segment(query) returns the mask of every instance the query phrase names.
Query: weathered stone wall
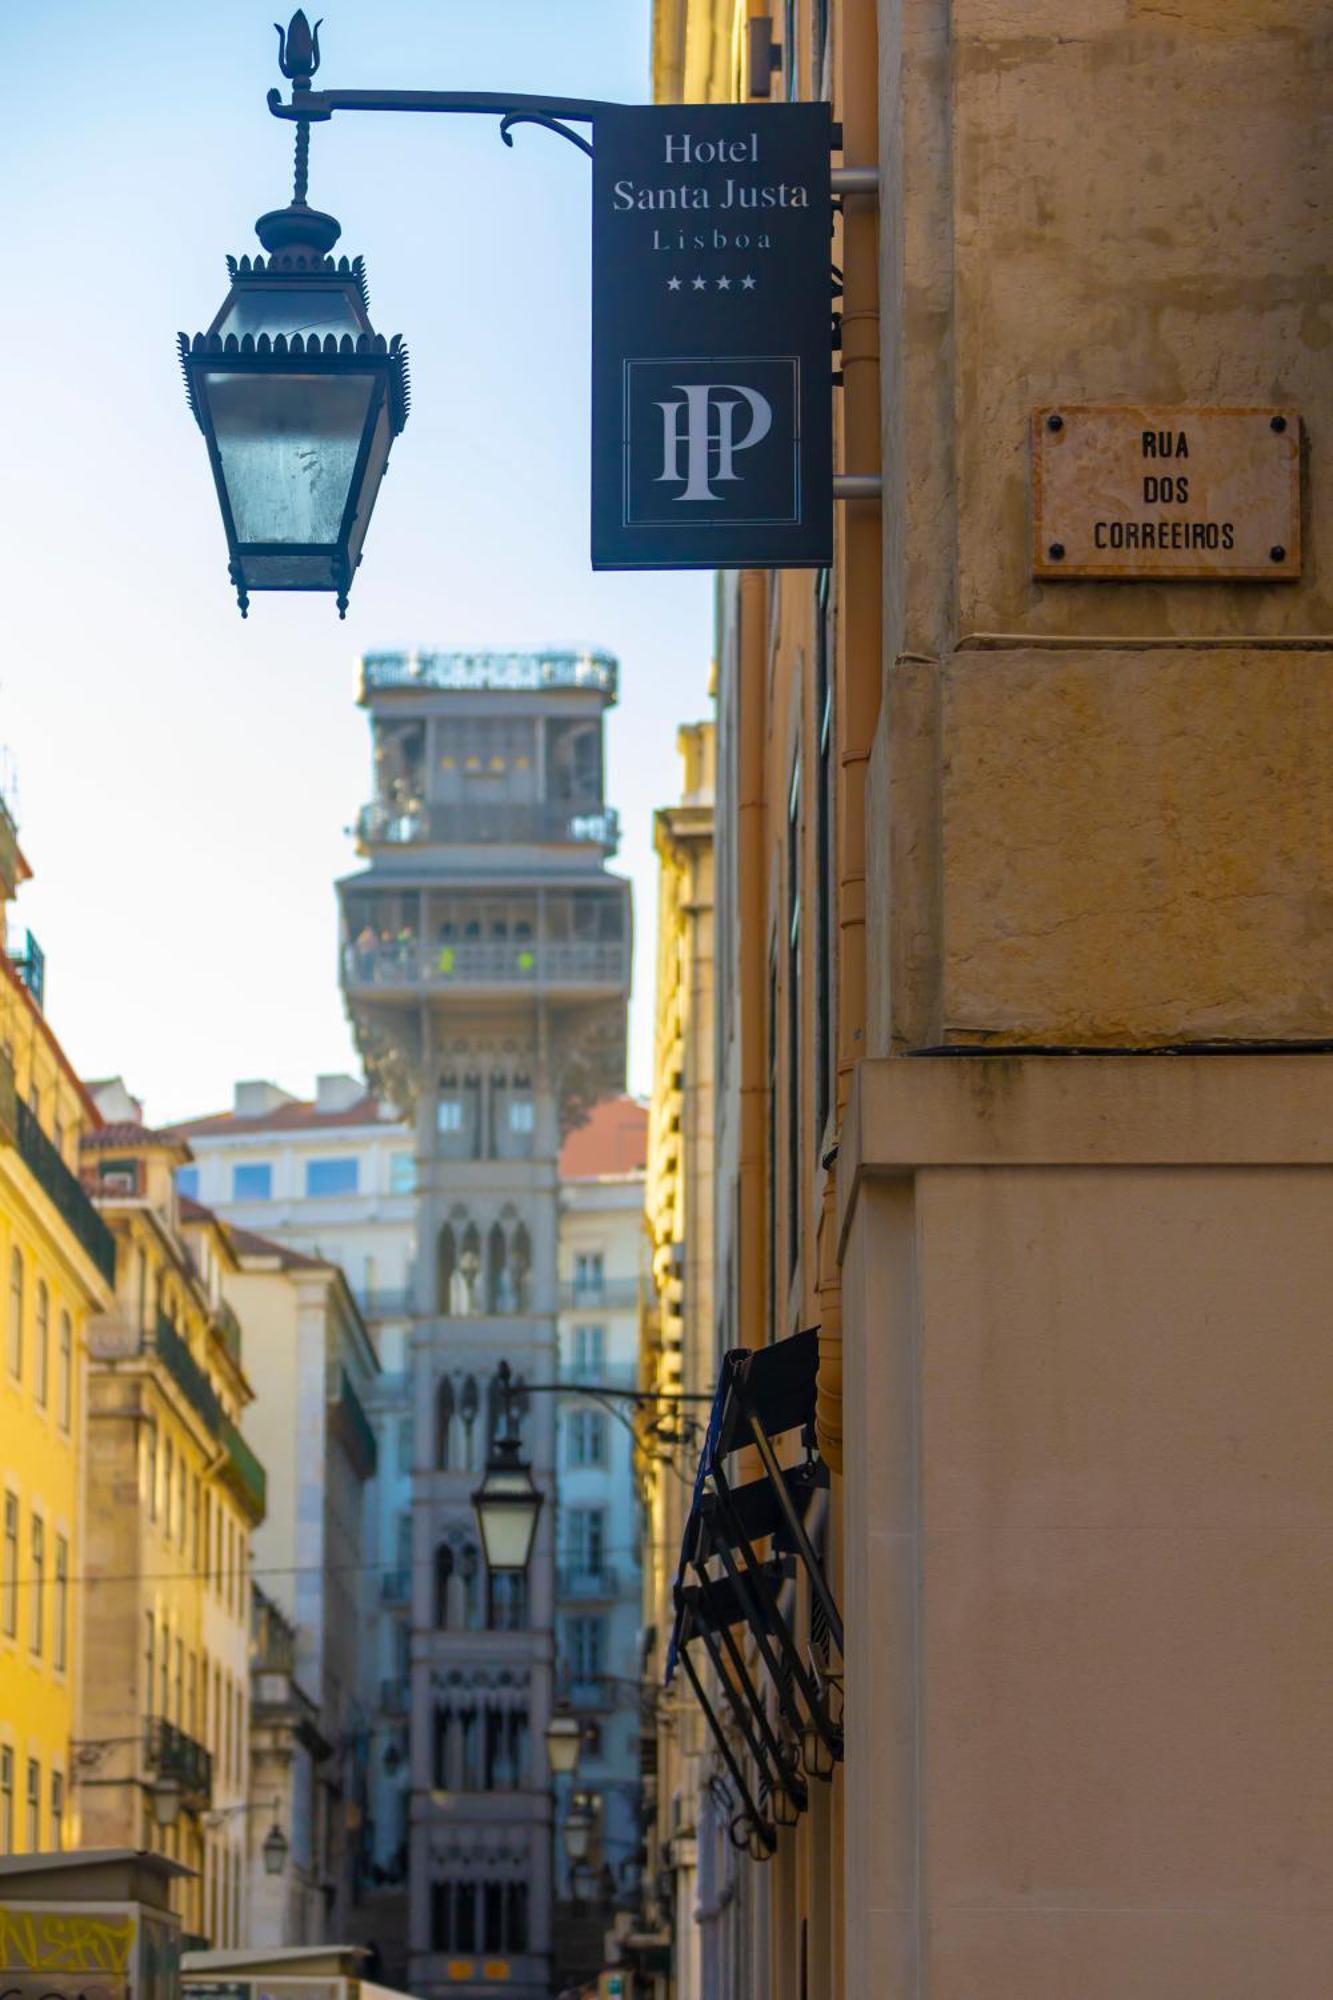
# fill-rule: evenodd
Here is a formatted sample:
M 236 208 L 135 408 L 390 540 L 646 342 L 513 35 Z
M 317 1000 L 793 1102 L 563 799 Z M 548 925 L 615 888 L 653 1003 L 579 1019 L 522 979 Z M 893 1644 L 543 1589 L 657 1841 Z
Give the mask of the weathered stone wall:
M 1333 877 L 1328 724 L 1333 706 L 1333 457 L 1328 448 L 1332 322 L 1326 275 L 1333 244 L 1326 180 L 1332 38 L 1326 9 L 1303 0 L 960 0 L 950 9 L 889 7 L 882 54 L 886 153 L 884 316 L 895 395 L 885 398 L 887 679 L 872 789 L 874 1045 L 885 1050 L 961 1039 L 1132 1046 L 1179 1040 L 1306 1038 L 1333 1034 L 1333 953 L 1321 884 Z M 1036 583 L 1030 576 L 1029 414 L 1035 404 L 1063 401 L 1224 405 L 1294 403 L 1303 415 L 1305 572 L 1299 583 Z

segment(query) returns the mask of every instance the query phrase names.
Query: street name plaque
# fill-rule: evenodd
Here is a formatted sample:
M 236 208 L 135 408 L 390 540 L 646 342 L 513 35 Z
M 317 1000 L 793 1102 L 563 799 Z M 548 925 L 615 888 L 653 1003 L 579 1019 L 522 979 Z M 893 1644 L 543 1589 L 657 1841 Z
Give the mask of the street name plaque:
M 1033 492 L 1033 574 L 1040 579 L 1077 578 L 1136 580 L 1295 580 L 1301 570 L 1299 417 L 1295 409 L 1078 405 L 1051 405 L 1032 415 Z
M 830 111 L 826 103 L 776 106 L 613 107 L 597 113 L 593 173 L 592 564 L 597 569 L 824 566 L 832 557 L 832 435 Z

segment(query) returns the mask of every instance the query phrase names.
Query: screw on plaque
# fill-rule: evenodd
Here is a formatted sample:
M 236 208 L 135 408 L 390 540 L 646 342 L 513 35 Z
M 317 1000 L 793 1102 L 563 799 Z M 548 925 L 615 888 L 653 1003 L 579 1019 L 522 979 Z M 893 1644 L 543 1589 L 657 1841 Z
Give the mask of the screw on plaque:
M 1055 561 L 1063 560 L 1065 553 L 1065 546 L 1059 542 L 1052 542 L 1048 548 L 1048 556 L 1050 560 Z
M 1281 415 L 1274 415 L 1270 420 L 1270 427 L 1273 432 L 1278 433 L 1284 433 L 1287 427 L 1287 419 Z
M 1281 545 L 1273 545 L 1270 549 L 1270 560 L 1275 563 L 1284 563 L 1287 558 L 1287 549 Z
M 1061 415 L 1057 413 L 1051 413 L 1047 419 L 1047 427 L 1050 432 L 1059 432 L 1063 427 L 1063 419 Z

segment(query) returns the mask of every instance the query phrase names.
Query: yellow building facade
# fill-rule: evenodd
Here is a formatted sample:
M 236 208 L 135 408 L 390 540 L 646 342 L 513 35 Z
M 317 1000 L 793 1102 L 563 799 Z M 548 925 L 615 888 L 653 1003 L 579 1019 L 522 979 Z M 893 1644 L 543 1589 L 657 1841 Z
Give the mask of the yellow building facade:
M 185 1143 L 118 1114 L 83 1141 L 85 1180 L 114 1236 L 117 1250 L 116 1298 L 91 1322 L 86 1461 L 88 1512 L 81 1724 L 73 1760 L 85 1845 L 145 1847 L 195 1871 L 171 1891 L 185 1932 L 221 1947 L 237 1947 L 247 1938 L 248 1855 L 269 1825 L 254 1823 L 249 1797 L 249 1651 L 252 1532 L 265 1513 L 265 1473 L 239 1429 L 251 1392 L 242 1364 L 240 1324 L 223 1297 L 223 1276 L 233 1265 L 225 1231 L 205 1210 L 183 1218 L 174 1183 L 175 1170 L 191 1157 Z
M 79 1844 L 84 1835 L 70 1785 L 70 1746 L 77 1730 L 83 1602 L 80 1585 L 86 1558 L 82 1474 L 88 1322 L 110 1299 L 115 1245 L 77 1180 L 81 1137 L 100 1121 L 42 1011 L 43 965 L 33 938 L 21 940 L 13 920 L 13 899 L 27 871 L 12 821 L 0 804 L 0 1276 L 4 1285 L 3 1352 L 0 1356 L 0 1852 L 29 1853 Z

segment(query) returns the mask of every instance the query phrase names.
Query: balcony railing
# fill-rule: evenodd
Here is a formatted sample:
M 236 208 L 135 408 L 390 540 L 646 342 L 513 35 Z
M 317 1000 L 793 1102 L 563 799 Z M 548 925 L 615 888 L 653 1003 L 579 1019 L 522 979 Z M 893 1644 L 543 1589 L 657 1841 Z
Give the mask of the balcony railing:
M 599 1281 L 574 1279 L 562 1282 L 560 1289 L 560 1304 L 564 1309 L 610 1310 L 634 1309 L 639 1305 L 642 1288 L 640 1278 L 609 1277 Z
M 381 1602 L 387 1605 L 406 1605 L 410 1599 L 411 1581 L 410 1569 L 404 1567 L 387 1570 L 381 1575 Z
M 599 1364 L 587 1363 L 580 1364 L 576 1358 L 564 1358 L 559 1362 L 558 1379 L 562 1384 L 579 1385 L 589 1389 L 637 1389 L 640 1385 L 640 1368 L 637 1360 L 603 1361 Z
M 337 1372 L 337 1386 L 332 1402 L 333 1413 L 356 1469 L 364 1480 L 373 1477 L 377 1468 L 378 1451 L 375 1434 L 346 1369 L 340 1367 Z
M 76 1175 L 67 1167 L 59 1151 L 43 1131 L 37 1118 L 25 1103 L 17 1102 L 14 1108 L 14 1128 L 21 1157 L 109 1286 L 115 1283 L 115 1240 L 111 1231 L 98 1212 Z
M 147 1760 L 159 1779 L 171 1780 L 179 1784 L 187 1796 L 206 1804 L 212 1799 L 212 1756 L 205 1747 L 165 1718 L 151 1717 L 148 1724 L 146 1747 Z
M 296 1628 L 257 1586 L 252 1586 L 252 1608 L 250 1661 L 254 1671 L 294 1674 L 296 1659 Z
M 498 691 L 539 692 L 555 689 L 590 689 L 616 699 L 618 663 L 613 655 L 600 651 L 554 651 L 477 653 L 420 651 L 365 654 L 362 660 L 361 696 L 384 690 L 414 688 L 435 691 Z
M 619 816 L 613 808 L 595 803 L 490 801 L 471 804 L 431 804 L 407 812 L 379 802 L 362 807 L 357 824 L 358 837 L 366 844 L 410 845 L 589 844 L 613 854 L 619 843 Z
M 557 1587 L 558 1595 L 563 1598 L 590 1602 L 612 1600 L 620 1594 L 620 1577 L 616 1569 L 608 1566 L 592 1566 L 575 1563 L 561 1566 L 558 1571 Z
M 214 1436 L 221 1433 L 224 1417 L 218 1397 L 204 1370 L 191 1352 L 187 1342 L 163 1313 L 159 1313 L 156 1324 L 155 1345 L 158 1356 Z
M 537 986 L 545 984 L 621 984 L 628 978 L 629 951 L 624 941 L 464 940 L 422 948 L 410 939 L 372 947 L 353 944 L 344 949 L 344 978 L 348 987 L 364 987 Z
M 407 1316 L 413 1312 L 413 1292 L 411 1287 L 363 1287 L 353 1287 L 358 1307 L 366 1318 L 383 1318 Z
M 241 1360 L 241 1328 L 235 1312 L 224 1299 L 214 1307 L 214 1319 L 218 1334 L 231 1357 L 239 1364 Z
M 223 1476 L 256 1525 L 264 1519 L 266 1512 L 266 1470 L 230 1419 L 223 1417 L 221 1427 L 221 1439 L 227 1454 L 222 1469 Z

